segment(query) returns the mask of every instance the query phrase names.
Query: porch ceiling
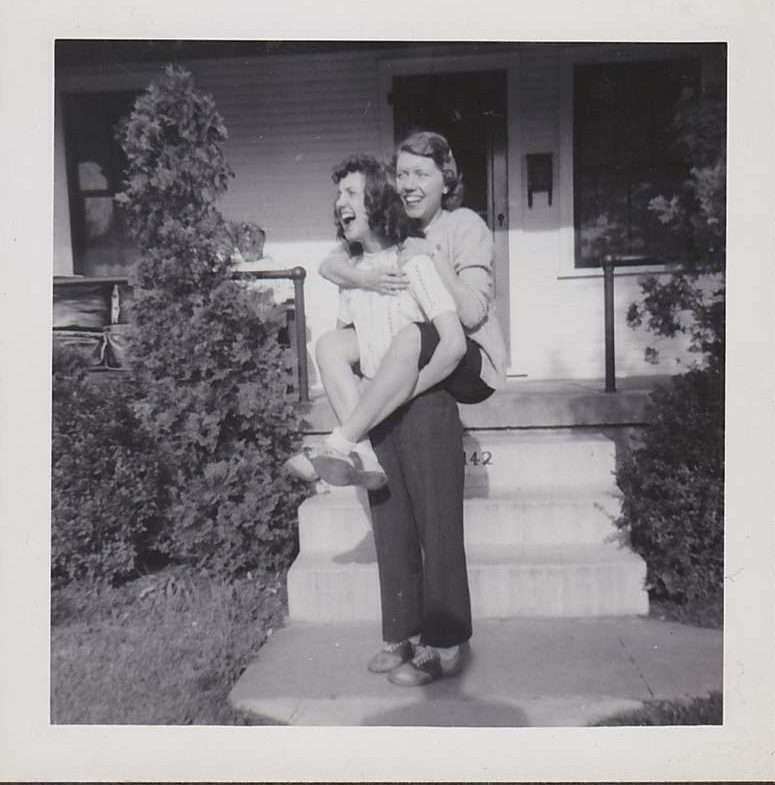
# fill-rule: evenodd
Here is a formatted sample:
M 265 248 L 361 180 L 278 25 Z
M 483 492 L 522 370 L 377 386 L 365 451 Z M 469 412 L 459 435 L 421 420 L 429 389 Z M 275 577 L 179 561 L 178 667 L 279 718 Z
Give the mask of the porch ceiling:
M 414 48 L 423 42 L 413 41 L 368 41 L 328 40 L 324 41 L 222 40 L 175 40 L 59 39 L 55 45 L 55 60 L 57 66 L 101 65 L 114 63 L 189 60 L 230 57 L 257 57 L 273 55 L 316 54 L 339 51 Z

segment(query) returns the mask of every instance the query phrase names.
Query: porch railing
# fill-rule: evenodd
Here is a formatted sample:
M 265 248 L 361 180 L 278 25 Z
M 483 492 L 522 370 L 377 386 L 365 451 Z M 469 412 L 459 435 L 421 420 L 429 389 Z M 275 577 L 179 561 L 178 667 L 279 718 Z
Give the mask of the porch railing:
M 666 263 L 672 261 L 648 255 L 609 255 L 603 257 L 600 265 L 603 271 L 604 295 L 604 331 L 605 353 L 605 393 L 616 393 L 615 362 L 614 294 L 614 272 L 616 267 L 625 267 L 645 264 Z
M 294 308 L 293 315 L 294 339 L 297 358 L 297 368 L 299 397 L 300 401 L 305 402 L 309 400 L 309 385 L 306 343 L 306 319 L 304 297 L 304 284 L 307 271 L 300 265 L 289 269 L 265 271 L 235 271 L 233 277 L 238 280 L 292 280 L 294 287 Z M 107 313 L 111 314 L 108 324 L 115 324 L 120 287 L 128 285 L 128 277 L 122 276 L 88 277 L 75 276 L 56 278 L 53 282 L 54 292 L 74 288 L 90 286 L 104 287 L 107 309 Z

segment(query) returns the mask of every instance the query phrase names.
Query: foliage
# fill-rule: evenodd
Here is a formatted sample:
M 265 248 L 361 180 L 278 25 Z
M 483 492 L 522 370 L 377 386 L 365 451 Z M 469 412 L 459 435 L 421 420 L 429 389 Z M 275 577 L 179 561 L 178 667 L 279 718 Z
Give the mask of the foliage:
M 595 723 L 596 726 L 667 726 L 690 725 L 723 725 L 723 700 L 721 692 L 713 691 L 706 696 L 683 700 L 654 700 L 646 701 L 641 709 L 630 712 L 622 713 Z
M 153 538 L 163 506 L 164 474 L 152 441 L 142 430 L 131 408 L 138 395 L 137 387 L 128 379 L 105 374 L 99 381 L 90 378 L 82 358 L 73 349 L 54 347 L 52 434 L 52 579 L 55 586 L 79 579 L 117 582 L 134 572 Z
M 629 533 L 634 548 L 646 558 L 652 598 L 684 610 L 696 609 L 704 618 L 720 618 L 723 592 L 725 262 L 726 224 L 725 201 L 725 100 L 706 94 L 696 98 L 684 97 L 674 120 L 677 141 L 693 164 L 683 197 L 655 198 L 649 208 L 675 232 L 692 238 L 692 250 L 670 277 L 649 276 L 641 280 L 642 301 L 631 306 L 627 318 L 632 327 L 643 323 L 658 336 L 689 335 L 691 349 L 703 358 L 699 367 L 673 379 L 670 387 L 655 391 L 647 418 L 650 424 L 640 442 L 616 472 L 624 497 L 622 515 L 617 524 Z M 657 358 L 656 350 L 649 348 L 647 358 Z
M 724 365 L 724 344 L 726 233 L 726 102 L 722 97 L 703 95 L 696 97 L 687 94 L 679 105 L 673 124 L 677 146 L 681 147 L 692 165 L 684 192 L 669 199 L 660 196 L 650 200 L 649 209 L 678 235 L 691 238 L 691 249 L 669 277 L 645 276 L 640 282 L 643 298 L 630 306 L 626 319 L 633 328 L 645 323 L 658 336 L 672 337 L 680 333 L 690 335 L 690 349 L 700 354 L 708 366 L 718 370 Z M 653 360 L 658 356 L 652 347 L 646 357 Z
M 223 227 L 223 222 L 215 207 L 216 199 L 223 194 L 233 173 L 225 159 L 223 144 L 227 137 L 227 131 L 211 97 L 197 91 L 189 72 L 169 65 L 160 80 L 153 82 L 135 102 L 131 116 L 120 125 L 119 138 L 128 160 L 125 190 L 115 198 L 125 208 L 132 230 L 143 256 L 159 254 L 159 258 L 145 259 L 138 272 L 139 281 L 146 288 L 167 285 L 190 287 L 213 274 L 222 279 L 228 272 L 227 261 L 218 255 L 213 245 Z M 178 247 L 193 251 L 193 258 L 177 258 L 166 252 Z
M 692 626 L 713 629 L 723 629 L 724 610 L 723 591 L 719 591 L 715 594 L 701 600 L 679 604 L 666 600 L 661 600 L 651 595 L 649 605 L 649 614 L 652 618 Z
M 228 693 L 243 670 L 250 663 L 273 630 L 281 624 L 285 611 L 285 575 L 254 575 L 231 581 L 205 579 L 190 568 L 176 567 L 114 587 L 75 583 L 52 592 L 51 667 L 51 717 L 53 723 L 215 725 L 263 724 L 262 718 L 237 712 L 228 705 Z
M 255 567 L 284 565 L 294 549 L 293 514 L 300 499 L 300 486 L 280 472 L 281 464 L 297 447 L 300 414 L 293 403 L 293 360 L 289 347 L 279 343 L 278 334 L 288 318 L 284 308 L 273 304 L 267 294 L 232 281 L 230 260 L 234 247 L 229 228 L 215 206 L 232 173 L 221 150 L 227 132 L 211 98 L 198 92 L 189 73 L 171 67 L 138 100 L 119 137 L 129 162 L 124 192 L 117 198 L 126 208 L 129 225 L 143 253 L 133 275 L 134 296 L 131 353 L 134 370 L 144 394 L 134 408 L 143 426 L 155 435 L 171 468 L 170 503 L 158 546 L 173 559 L 191 561 L 212 572 L 228 576 Z
M 228 232 L 236 250 L 244 261 L 255 261 L 263 258 L 263 249 L 265 241 L 265 231 L 253 221 L 228 221 Z
M 694 370 L 672 379 L 671 385 L 655 389 L 647 415 L 649 423 L 633 449 L 622 461 L 617 470 L 617 481 L 623 493 L 622 513 L 616 525 L 627 532 L 632 546 L 647 562 L 649 586 L 654 597 L 679 604 L 708 602 L 720 597 L 723 589 L 724 479 L 724 399 L 723 374 L 707 370 Z

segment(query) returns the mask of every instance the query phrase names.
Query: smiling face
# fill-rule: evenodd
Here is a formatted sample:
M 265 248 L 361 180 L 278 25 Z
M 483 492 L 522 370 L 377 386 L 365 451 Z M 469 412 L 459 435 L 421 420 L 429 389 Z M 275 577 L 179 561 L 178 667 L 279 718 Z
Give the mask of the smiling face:
M 447 191 L 442 172 L 432 158 L 401 150 L 396 161 L 396 183 L 407 214 L 411 217 L 419 220 L 420 224 L 424 229 L 442 210 L 442 198 Z
M 365 206 L 365 177 L 363 173 L 354 170 L 345 175 L 337 184 L 337 197 L 335 203 L 336 216 L 344 236 L 348 243 L 360 243 L 367 252 L 378 242 L 369 224 L 369 216 Z

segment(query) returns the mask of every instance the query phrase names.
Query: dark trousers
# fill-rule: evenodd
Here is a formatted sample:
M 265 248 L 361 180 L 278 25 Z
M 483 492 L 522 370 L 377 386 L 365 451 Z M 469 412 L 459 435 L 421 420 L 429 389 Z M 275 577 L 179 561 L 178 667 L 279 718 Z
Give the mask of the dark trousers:
M 448 647 L 468 641 L 472 633 L 470 602 L 463 537 L 464 457 L 462 443 L 462 428 L 456 402 L 446 390 L 434 388 L 400 408 L 370 433 L 371 441 L 388 477 L 387 487 L 369 494 L 380 579 L 383 637 L 385 641 L 400 641 L 420 633 L 422 643 L 439 647 Z

